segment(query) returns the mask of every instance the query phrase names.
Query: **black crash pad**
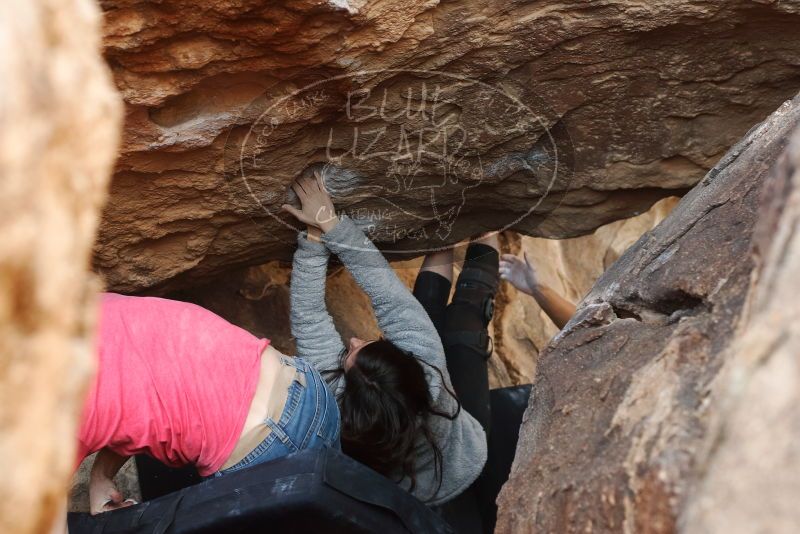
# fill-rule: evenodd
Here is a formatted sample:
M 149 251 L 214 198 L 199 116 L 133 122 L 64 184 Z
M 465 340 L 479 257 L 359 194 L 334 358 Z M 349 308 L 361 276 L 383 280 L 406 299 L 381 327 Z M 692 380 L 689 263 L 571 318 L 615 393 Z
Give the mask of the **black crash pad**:
M 210 479 L 135 506 L 94 516 L 84 513 L 69 513 L 68 520 L 70 534 L 170 534 L 291 532 L 360 533 L 448 533 L 452 530 L 439 516 L 394 483 L 335 450 L 321 449 L 300 452 L 215 479 Z

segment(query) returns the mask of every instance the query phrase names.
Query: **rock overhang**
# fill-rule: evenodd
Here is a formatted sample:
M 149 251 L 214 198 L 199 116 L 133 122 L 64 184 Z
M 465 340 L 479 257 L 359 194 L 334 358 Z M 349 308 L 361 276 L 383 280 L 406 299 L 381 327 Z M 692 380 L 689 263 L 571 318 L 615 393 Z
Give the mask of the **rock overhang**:
M 714 1 L 665 3 L 591 2 L 577 5 L 509 4 L 486 0 L 463 3 L 400 2 L 389 7 L 377 2 L 279 3 L 217 1 L 198 7 L 182 0 L 135 2 L 109 0 L 101 3 L 106 11 L 105 54 L 128 106 L 124 141 L 94 258 L 110 289 L 129 292 L 161 290 L 200 283 L 232 267 L 291 257 L 295 229 L 279 210 L 292 179 L 324 164 L 341 211 L 362 219 L 389 257 L 405 257 L 460 240 L 476 232 L 507 227 L 529 235 L 559 238 L 587 234 L 602 224 L 645 211 L 658 198 L 683 192 L 696 183 L 734 141 L 800 86 L 798 12 L 796 6 Z

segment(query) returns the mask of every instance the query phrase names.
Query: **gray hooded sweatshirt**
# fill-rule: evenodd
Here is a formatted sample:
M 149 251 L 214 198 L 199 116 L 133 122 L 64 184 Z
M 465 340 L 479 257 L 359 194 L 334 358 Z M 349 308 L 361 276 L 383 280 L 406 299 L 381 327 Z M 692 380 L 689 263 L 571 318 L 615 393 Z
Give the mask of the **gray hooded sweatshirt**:
M 322 236 L 323 243 L 310 242 L 303 231 L 298 237 L 298 247 L 295 253 L 291 278 L 291 329 L 296 341 L 297 353 L 321 372 L 341 368 L 340 356 L 344 346 L 325 305 L 325 286 L 329 252 L 335 253 L 371 300 L 378 324 L 386 339 L 441 371 L 448 389 L 452 390 L 440 338 L 424 308 L 398 278 L 383 256 L 350 218 L 343 217 L 334 229 Z M 440 486 L 435 467 L 433 450 L 424 437 L 418 436 L 416 446 L 416 487 L 411 494 L 429 505 L 437 505 L 453 499 L 467 488 L 479 475 L 487 459 L 487 442 L 482 426 L 468 413 L 462 409 L 454 421 L 430 414 L 429 423 L 434 439 L 442 453 L 442 477 Z M 452 415 L 456 410 L 456 402 L 443 386 L 439 374 L 431 369 L 425 369 L 434 409 Z M 344 376 L 339 376 L 327 384 L 337 396 L 344 387 Z M 407 491 L 410 487 L 410 480 L 406 477 L 398 482 Z

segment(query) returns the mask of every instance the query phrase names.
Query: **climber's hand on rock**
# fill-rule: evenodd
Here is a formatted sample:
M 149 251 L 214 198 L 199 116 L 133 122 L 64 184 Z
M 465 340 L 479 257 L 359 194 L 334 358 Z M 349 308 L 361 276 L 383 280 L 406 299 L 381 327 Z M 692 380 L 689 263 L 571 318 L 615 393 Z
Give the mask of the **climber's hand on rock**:
M 328 232 L 339 222 L 330 196 L 325 189 L 320 172 L 314 171 L 314 178 L 308 177 L 299 177 L 291 186 L 301 202 L 301 209 L 299 210 L 288 204 L 283 204 L 282 209 L 296 217 L 301 222 L 320 229 L 324 232 Z
M 93 515 L 104 512 L 138 504 L 134 499 L 124 499 L 122 494 L 117 488 L 112 479 L 101 476 L 90 477 L 89 486 L 90 513 Z
M 519 290 L 530 295 L 539 289 L 540 285 L 535 269 L 529 260 L 525 252 L 522 258 L 509 254 L 502 254 L 500 261 L 499 270 L 501 278 L 507 281 Z

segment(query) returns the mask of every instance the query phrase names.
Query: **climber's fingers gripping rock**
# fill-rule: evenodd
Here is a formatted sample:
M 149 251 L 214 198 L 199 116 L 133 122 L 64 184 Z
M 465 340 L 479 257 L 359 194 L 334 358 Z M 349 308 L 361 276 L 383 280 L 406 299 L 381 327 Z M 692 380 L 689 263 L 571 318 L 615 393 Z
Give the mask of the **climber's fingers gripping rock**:
M 282 205 L 282 209 L 310 227 L 315 227 L 327 232 L 335 226 L 338 220 L 331 198 L 324 186 L 321 175 L 316 170 L 313 177 L 299 177 L 291 186 L 299 198 L 301 205 L 301 210 L 287 204 Z

